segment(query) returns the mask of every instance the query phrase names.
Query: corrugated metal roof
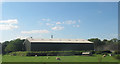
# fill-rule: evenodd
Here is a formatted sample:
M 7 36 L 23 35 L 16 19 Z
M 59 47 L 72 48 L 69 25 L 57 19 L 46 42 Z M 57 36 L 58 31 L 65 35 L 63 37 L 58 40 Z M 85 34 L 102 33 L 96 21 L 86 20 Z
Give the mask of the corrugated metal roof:
M 58 43 L 56 42 L 61 43 L 94 43 L 84 39 L 38 39 L 28 38 L 27 40 L 31 42 L 32 43 Z

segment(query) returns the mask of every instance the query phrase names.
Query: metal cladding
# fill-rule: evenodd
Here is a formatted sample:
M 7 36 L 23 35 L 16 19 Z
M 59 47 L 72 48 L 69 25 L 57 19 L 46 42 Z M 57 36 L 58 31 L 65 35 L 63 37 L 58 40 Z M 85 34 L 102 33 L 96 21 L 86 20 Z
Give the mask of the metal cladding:
M 35 43 L 42 43 L 40 42 L 49 43 L 94 43 L 84 39 L 32 39 L 30 38 L 26 40 L 30 41 L 28 42 Z
M 37 39 L 29 38 L 25 40 L 24 44 L 27 51 L 64 51 L 73 50 L 77 51 L 86 50 L 94 50 L 94 46 L 93 42 L 87 41 L 89 40 L 81 39 Z

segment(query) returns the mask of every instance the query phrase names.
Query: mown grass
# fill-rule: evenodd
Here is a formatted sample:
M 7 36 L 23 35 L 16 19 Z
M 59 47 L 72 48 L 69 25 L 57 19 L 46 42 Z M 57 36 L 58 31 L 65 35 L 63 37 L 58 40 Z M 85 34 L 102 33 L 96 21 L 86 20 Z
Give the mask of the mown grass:
M 0 53 L 0 64 L 2 61 L 2 55 Z
M 94 56 L 36 56 L 38 57 L 30 56 L 16 56 L 4 55 L 2 58 L 2 62 L 118 62 L 118 60 L 114 58 L 109 56 L 102 58 L 102 56 L 100 55 Z M 62 59 L 60 60 L 56 60 L 56 57 L 58 57 Z M 48 57 L 49 59 L 46 58 Z

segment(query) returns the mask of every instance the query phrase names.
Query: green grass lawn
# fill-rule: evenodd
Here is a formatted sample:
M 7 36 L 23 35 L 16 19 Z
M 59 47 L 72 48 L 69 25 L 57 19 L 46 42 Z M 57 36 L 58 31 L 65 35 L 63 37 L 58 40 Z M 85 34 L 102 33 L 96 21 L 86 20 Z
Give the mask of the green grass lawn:
M 99 55 L 95 56 L 40 56 L 36 57 L 32 56 L 14 56 L 4 55 L 2 58 L 2 62 L 99 62 L 100 60 L 102 61 L 100 62 L 118 62 L 118 60 L 112 57 L 108 56 L 103 58 L 101 56 L 100 55 L 98 56 Z M 60 60 L 56 60 L 56 57 L 58 57 L 62 59 Z M 49 59 L 46 58 L 49 57 Z M 103 59 L 101 60 L 101 58 Z
M 0 55 L 0 64 L 2 61 L 2 55 Z

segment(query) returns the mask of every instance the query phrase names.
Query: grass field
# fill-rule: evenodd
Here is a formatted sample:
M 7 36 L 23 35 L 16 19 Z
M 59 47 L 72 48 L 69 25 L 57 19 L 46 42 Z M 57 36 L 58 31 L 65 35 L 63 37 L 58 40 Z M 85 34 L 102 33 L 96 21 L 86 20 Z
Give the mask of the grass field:
M 0 55 L 0 64 L 2 61 L 2 55 Z
M 2 58 L 2 62 L 118 62 L 118 60 L 112 57 L 108 56 L 103 58 L 99 55 L 99 56 L 42 56 L 34 57 L 30 56 L 32 57 L 24 56 L 14 56 L 4 55 Z M 62 59 L 60 60 L 56 60 L 56 57 L 58 57 Z M 49 57 L 49 59 L 46 58 Z

